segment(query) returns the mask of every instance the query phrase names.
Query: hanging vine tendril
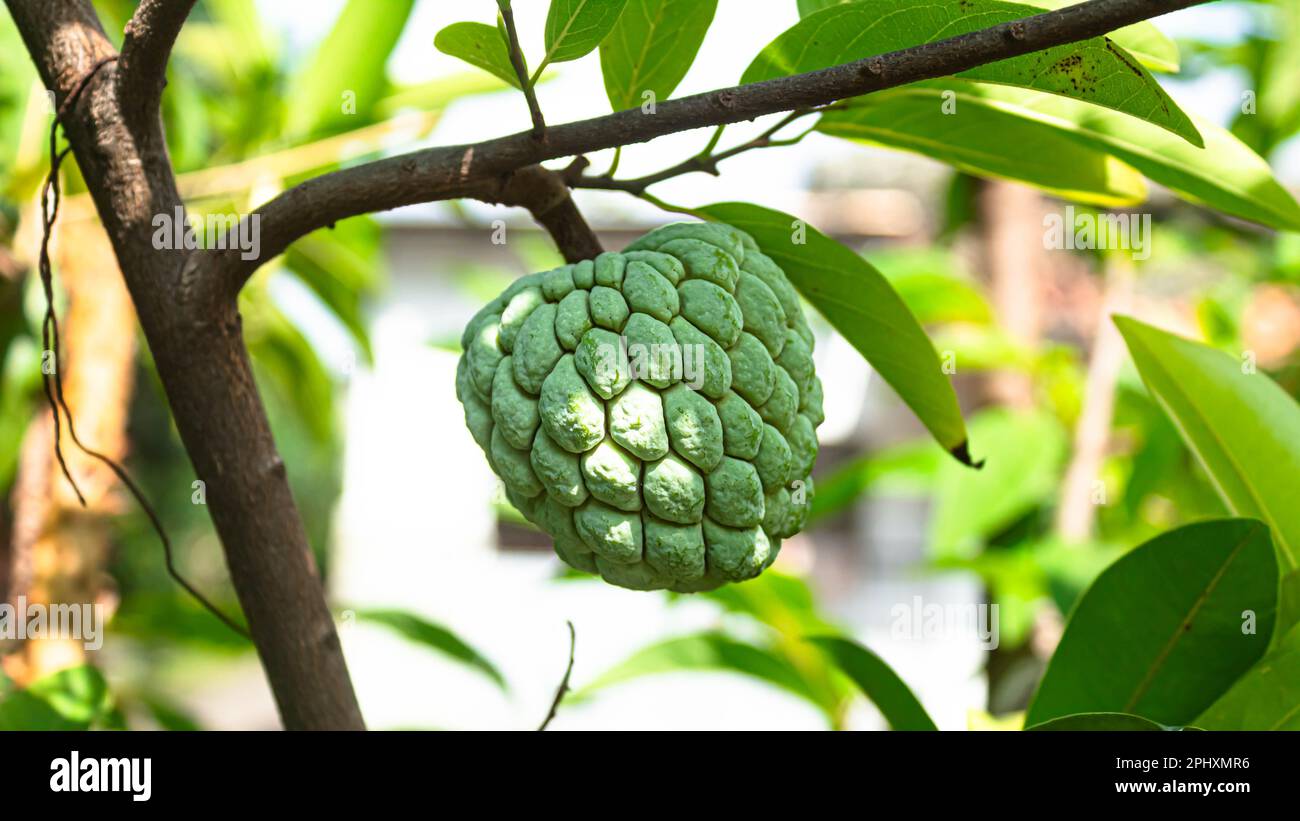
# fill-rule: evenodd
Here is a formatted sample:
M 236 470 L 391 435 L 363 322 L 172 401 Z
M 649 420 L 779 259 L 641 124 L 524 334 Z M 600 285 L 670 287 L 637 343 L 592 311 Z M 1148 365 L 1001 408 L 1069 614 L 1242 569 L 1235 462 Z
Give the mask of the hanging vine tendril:
M 74 108 L 86 88 L 104 67 L 118 60 L 116 54 L 100 60 L 80 79 L 56 110 L 49 134 L 50 169 L 41 191 L 43 232 L 39 258 L 39 272 L 45 300 L 45 312 L 42 324 L 42 347 L 52 358 L 51 367 L 42 367 L 43 387 L 53 421 L 55 456 L 63 474 L 84 508 L 87 502 L 66 462 L 62 447 L 62 417 L 66 417 L 68 436 L 82 452 L 107 466 L 130 492 L 147 516 L 163 544 L 167 571 L 172 578 L 202 606 L 237 634 L 251 639 L 249 633 L 204 596 L 177 571 L 170 539 L 157 513 L 141 489 L 120 464 L 110 457 L 85 445 L 76 434 L 72 413 L 66 401 L 61 372 L 59 327 L 54 305 L 53 279 L 49 248 L 60 205 L 60 170 L 63 162 L 71 152 L 71 145 L 58 149 L 58 132 L 66 114 Z

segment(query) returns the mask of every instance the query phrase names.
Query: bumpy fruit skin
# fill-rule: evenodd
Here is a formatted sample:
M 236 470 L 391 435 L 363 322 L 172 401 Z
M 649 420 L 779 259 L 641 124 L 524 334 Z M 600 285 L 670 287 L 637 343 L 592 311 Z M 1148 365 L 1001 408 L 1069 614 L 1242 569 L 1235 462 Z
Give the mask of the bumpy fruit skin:
M 812 497 L 811 473 L 818 451 L 815 429 L 822 422 L 822 391 L 811 358 L 814 341 L 794 290 L 779 267 L 742 231 L 720 224 L 679 223 L 655 230 L 624 250 L 519 279 L 473 318 L 464 332 L 456 386 L 468 426 L 519 512 L 552 536 L 557 555 L 569 565 L 627 589 L 696 592 L 755 577 L 774 562 L 782 541 L 802 529 Z

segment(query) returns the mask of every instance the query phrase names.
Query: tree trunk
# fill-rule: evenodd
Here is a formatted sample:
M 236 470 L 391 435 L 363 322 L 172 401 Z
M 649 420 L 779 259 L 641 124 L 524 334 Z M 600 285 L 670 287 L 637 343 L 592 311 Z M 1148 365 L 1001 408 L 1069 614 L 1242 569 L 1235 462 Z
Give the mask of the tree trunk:
M 90 78 L 77 105 L 64 117 L 64 129 L 110 239 L 183 442 L 199 479 L 205 482 L 208 506 L 225 552 L 230 573 L 285 726 L 291 729 L 364 729 L 364 725 L 306 535 L 252 375 L 234 295 L 205 298 L 205 253 L 155 247 L 153 218 L 183 212 L 157 109 L 144 100 L 120 98 L 117 67 L 105 62 L 117 57 L 90 4 L 81 0 L 5 0 L 44 81 L 62 106 L 82 80 Z

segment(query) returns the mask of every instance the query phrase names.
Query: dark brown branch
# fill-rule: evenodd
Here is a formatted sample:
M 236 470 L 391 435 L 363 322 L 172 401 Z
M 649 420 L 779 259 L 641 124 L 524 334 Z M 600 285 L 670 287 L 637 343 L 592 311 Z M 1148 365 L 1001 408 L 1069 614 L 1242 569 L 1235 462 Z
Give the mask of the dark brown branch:
M 508 46 L 511 63 L 526 99 L 533 124 L 533 136 L 542 140 L 546 126 L 536 95 L 535 88 L 529 77 L 518 35 L 510 0 L 498 0 L 498 4 L 508 39 Z
M 604 251 L 600 241 L 572 200 L 569 188 L 562 174 L 533 164 L 483 186 L 467 195 L 485 202 L 526 208 L 538 223 L 546 229 L 567 261 L 572 262 L 593 258 Z
M 569 656 L 566 671 L 557 690 L 547 715 L 538 728 L 538 731 L 545 731 L 557 714 L 559 706 L 570 689 L 570 681 L 575 659 L 576 639 L 576 632 L 572 622 L 566 622 L 570 635 L 570 641 Z
M 199 479 L 206 483 L 208 508 L 224 549 L 231 576 L 284 724 L 290 729 L 359 729 L 364 727 L 306 535 L 254 381 L 235 302 L 211 299 L 190 286 L 201 277 L 195 253 L 155 247 L 153 216 L 184 213 L 158 117 L 128 117 L 123 86 L 111 78 L 122 66 L 109 66 L 61 122 L 116 255 L 184 445 Z M 115 55 L 89 0 L 4 0 L 47 88 L 54 90 L 60 107 L 90 68 Z
M 166 70 L 172 49 L 183 25 L 197 0 L 142 0 L 126 27 L 120 61 L 119 79 L 120 98 L 134 116 L 149 117 L 157 114 L 162 92 L 166 84 Z
M 293 187 L 258 209 L 262 227 L 261 258 L 242 262 L 236 253 L 224 253 L 211 265 L 217 280 L 206 285 L 225 297 L 233 295 L 262 263 L 279 254 L 297 238 L 351 216 L 461 196 L 482 182 L 543 161 L 617 147 L 691 129 L 750 120 L 760 116 L 818 106 L 927 79 L 947 76 L 997 61 L 1106 34 L 1115 29 L 1211 0 L 1093 0 L 1014 22 L 817 71 L 661 102 L 652 113 L 636 108 L 588 120 L 548 127 L 544 142 L 528 131 L 468 146 L 435 147 L 359 165 L 317 177 Z

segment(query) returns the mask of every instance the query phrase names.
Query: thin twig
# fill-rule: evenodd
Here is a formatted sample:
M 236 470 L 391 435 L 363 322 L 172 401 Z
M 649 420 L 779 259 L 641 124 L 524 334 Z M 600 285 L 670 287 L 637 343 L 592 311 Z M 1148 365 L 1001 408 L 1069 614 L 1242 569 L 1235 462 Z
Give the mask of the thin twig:
M 751 140 L 720 152 L 715 150 L 722 131 L 720 127 L 704 151 L 680 163 L 655 173 L 638 178 L 621 180 L 614 178 L 614 168 L 600 176 L 579 177 L 570 184 L 576 188 L 623 191 L 639 196 L 652 185 L 683 175 L 702 172 L 715 176 L 720 174 L 718 163 L 752 150 L 768 147 L 792 145 L 806 137 L 813 129 L 808 129 L 789 139 L 777 140 L 774 136 L 789 125 L 804 117 L 829 110 L 830 106 L 811 109 L 800 109 L 790 113 L 780 121 Z
M 549 711 L 546 717 L 537 730 L 544 731 L 556 716 L 559 707 L 564 697 L 570 688 L 570 680 L 574 664 L 576 641 L 576 632 L 572 621 L 566 621 L 570 634 L 570 644 L 568 665 L 563 678 L 557 690 Z
M 539 140 L 543 139 L 546 126 L 535 92 L 535 82 L 529 78 L 527 68 L 518 36 L 510 0 L 497 0 L 508 37 L 510 59 L 527 102 L 533 124 L 533 134 Z

